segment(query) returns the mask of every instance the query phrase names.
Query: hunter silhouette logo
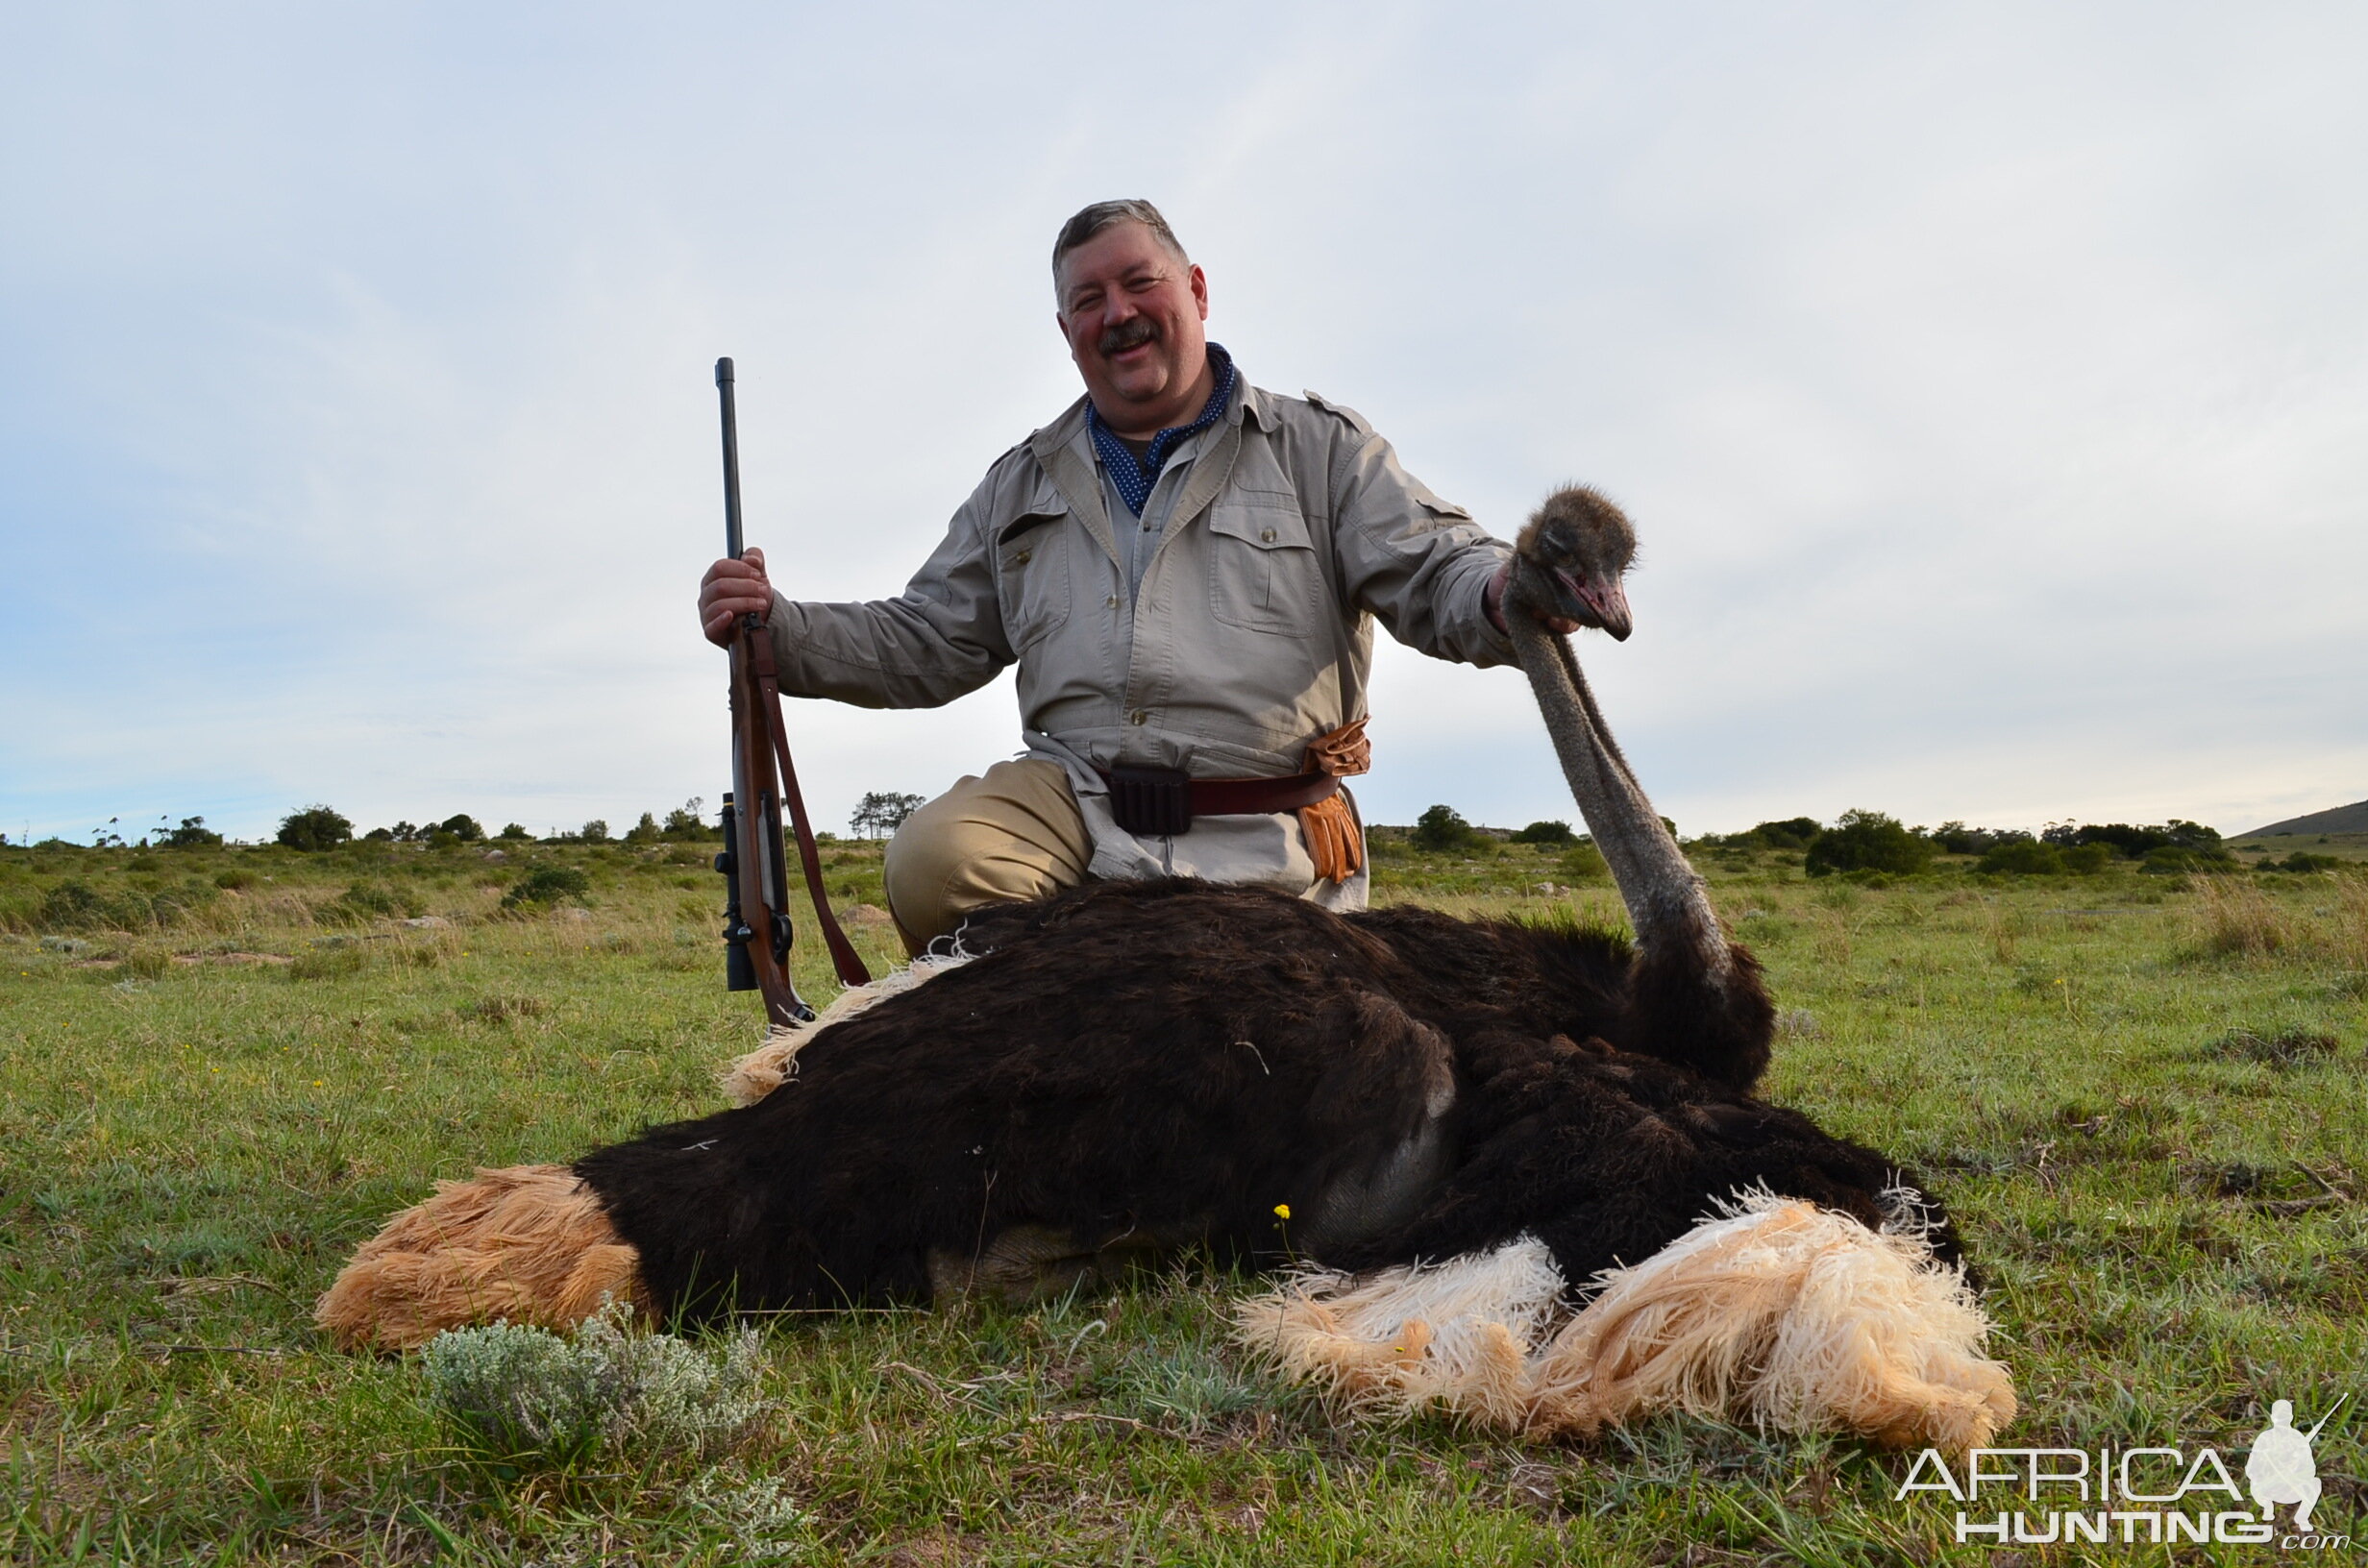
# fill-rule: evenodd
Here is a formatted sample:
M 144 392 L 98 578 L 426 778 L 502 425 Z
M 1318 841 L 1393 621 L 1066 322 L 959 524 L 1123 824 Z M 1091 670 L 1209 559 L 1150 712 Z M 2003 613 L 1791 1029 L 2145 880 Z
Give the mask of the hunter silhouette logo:
M 2292 1426 L 2292 1402 L 2282 1399 L 2273 1402 L 2270 1427 L 2257 1434 L 2245 1464 L 2246 1483 L 2264 1522 L 2273 1521 L 2278 1505 L 2294 1505 L 2293 1528 L 2306 1533 L 2313 1530 L 2311 1514 L 2322 1492 L 2311 1447 L 2315 1437 L 2350 1397 L 2348 1392 L 2306 1433 L 2297 1431 Z
M 2349 1534 L 2322 1532 L 2312 1517 L 2323 1491 L 2312 1444 L 2351 1398 L 2347 1391 L 2308 1430 L 2296 1429 L 2292 1402 L 2282 1398 L 2272 1404 L 2269 1426 L 2255 1434 L 2242 1466 L 2244 1485 L 2214 1447 L 1975 1448 L 1963 1455 L 1961 1472 L 1935 1448 L 1921 1451 L 1894 1496 L 1902 1503 L 1917 1493 L 1941 1493 L 1957 1504 L 1953 1533 L 1960 1544 L 2015 1545 L 2094 1543 L 2150 1544 L 2203 1543 L 2273 1545 L 2280 1551 L 2342 1549 L 2352 1544 Z M 2276 1515 L 2290 1506 L 2291 1525 L 2281 1531 Z

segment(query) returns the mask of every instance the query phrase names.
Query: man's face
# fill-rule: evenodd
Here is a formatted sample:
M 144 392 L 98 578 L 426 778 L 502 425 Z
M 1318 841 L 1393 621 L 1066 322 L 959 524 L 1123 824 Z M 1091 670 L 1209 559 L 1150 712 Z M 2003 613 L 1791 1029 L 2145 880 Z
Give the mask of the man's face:
M 1130 433 L 1186 422 L 1199 410 L 1184 408 L 1205 365 L 1206 282 L 1200 267 L 1180 261 L 1141 223 L 1115 223 L 1063 257 L 1059 269 L 1059 323 L 1095 404 L 1111 424 Z

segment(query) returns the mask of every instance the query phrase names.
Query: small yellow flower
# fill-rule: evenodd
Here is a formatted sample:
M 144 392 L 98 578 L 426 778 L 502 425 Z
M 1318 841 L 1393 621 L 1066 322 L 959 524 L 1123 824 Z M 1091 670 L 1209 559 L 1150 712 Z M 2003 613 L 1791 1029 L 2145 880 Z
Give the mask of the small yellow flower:
M 1291 1209 L 1287 1203 L 1278 1203 L 1274 1207 L 1272 1212 L 1281 1219 L 1287 1221 L 1291 1216 Z

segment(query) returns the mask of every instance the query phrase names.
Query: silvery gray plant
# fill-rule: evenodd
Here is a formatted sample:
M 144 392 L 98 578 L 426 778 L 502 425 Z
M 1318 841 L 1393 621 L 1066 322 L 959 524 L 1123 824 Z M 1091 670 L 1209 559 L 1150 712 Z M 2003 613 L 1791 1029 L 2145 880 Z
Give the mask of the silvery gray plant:
M 422 1367 L 432 1401 L 467 1445 L 512 1462 L 559 1467 L 636 1448 L 697 1458 L 724 1451 L 744 1434 L 762 1410 L 760 1338 L 746 1328 L 710 1349 L 663 1333 L 628 1333 L 629 1307 L 613 1303 L 568 1337 L 538 1328 L 502 1323 L 441 1333 L 422 1349 Z

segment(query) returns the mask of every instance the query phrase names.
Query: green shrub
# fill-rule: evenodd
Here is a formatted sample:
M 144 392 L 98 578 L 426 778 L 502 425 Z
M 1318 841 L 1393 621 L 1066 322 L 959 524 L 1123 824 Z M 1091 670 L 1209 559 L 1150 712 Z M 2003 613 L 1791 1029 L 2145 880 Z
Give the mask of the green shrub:
M 46 931 L 77 931 L 102 929 L 111 923 L 111 909 L 108 901 L 79 879 L 66 879 L 52 888 L 44 897 L 38 910 L 37 920 Z
M 530 840 L 531 835 L 522 824 L 514 821 L 504 826 L 499 835 L 500 840 L 514 842 Z
M 1803 850 L 1811 846 L 1825 831 L 1815 820 L 1803 817 L 1788 820 L 1764 821 L 1743 833 L 1730 836 L 1723 842 L 1731 847 L 1783 850 Z
M 1574 881 L 1601 880 L 1609 877 L 1608 865 L 1599 849 L 1591 843 L 1575 845 L 1559 858 L 1558 868 L 1561 872 Z
M 240 890 L 253 886 L 257 880 L 256 874 L 242 868 L 231 868 L 214 873 L 212 884 L 219 890 Z
M 635 825 L 627 831 L 623 842 L 629 845 L 643 845 L 658 842 L 662 832 L 654 813 L 644 812 Z
M 333 848 L 353 840 L 353 824 L 343 815 L 325 805 L 316 804 L 292 813 L 283 820 L 277 834 L 278 844 L 305 852 L 316 852 Z
M 318 917 L 329 922 L 362 924 L 378 919 L 414 918 L 424 913 L 424 904 L 415 893 L 407 889 L 399 890 L 382 881 L 356 883 L 320 911 Z
M 2065 870 L 2064 852 L 2052 845 L 2026 837 L 1996 844 L 1984 853 L 1977 870 L 1987 874 L 2060 874 Z
M 2091 841 L 2062 851 L 2063 868 L 2068 873 L 2078 875 L 2092 875 L 2102 873 L 2115 858 L 2114 850 L 2109 843 Z
M 434 830 L 448 835 L 458 842 L 471 843 L 482 841 L 486 832 L 477 820 L 466 814 L 456 814 L 435 826 Z
M 508 909 L 541 907 L 562 902 L 582 902 L 590 890 L 587 872 L 575 867 L 550 866 L 535 868 L 512 885 L 502 899 L 502 907 Z
M 2343 869 L 2346 863 L 2339 857 L 2298 851 L 2292 851 L 2281 861 L 2262 860 L 2257 870 L 2291 872 L 2310 872 L 2331 871 Z
M 177 925 L 192 911 L 218 897 L 218 887 L 194 875 L 174 886 L 148 893 L 128 887 L 105 894 L 75 878 L 64 879 L 47 892 L 35 914 L 35 924 L 47 931 L 137 930 Z
M 673 841 L 703 842 L 720 836 L 720 828 L 703 821 L 702 814 L 703 802 L 701 797 L 692 797 L 681 806 L 670 811 L 664 820 L 661 830 L 664 837 Z
M 1823 876 L 1838 871 L 1868 870 L 1906 875 L 1917 873 L 1928 868 L 1935 850 L 1931 841 L 1910 832 L 1898 820 L 1883 813 L 1854 809 L 1846 812 L 1809 846 L 1804 868 L 1811 876 Z
M 2078 825 L 2068 822 L 2049 826 L 2044 836 L 2048 842 L 2066 847 L 2104 844 L 2120 856 L 2139 859 L 2158 847 L 2169 846 L 2196 851 L 2211 859 L 2226 859 L 2218 831 L 2189 821 L 2174 819 L 2165 823 L 2149 825 L 2116 823 Z
M 2017 830 L 2000 830 L 1970 828 L 1961 820 L 1950 820 L 1932 831 L 1930 836 L 1940 852 L 1961 855 L 1982 855 L 2001 844 L 2029 840 L 2033 835 Z
M 620 1325 L 625 1310 L 614 1308 L 582 1323 L 572 1340 L 539 1328 L 501 1325 L 443 1332 L 427 1344 L 420 1364 L 432 1405 L 466 1446 L 490 1458 L 559 1469 L 638 1446 L 656 1456 L 705 1458 L 727 1449 L 748 1431 L 763 1409 L 758 1387 L 762 1362 L 759 1335 L 745 1329 L 710 1352 L 668 1334 L 627 1334 Z
M 1512 842 L 1525 844 L 1557 845 L 1566 845 L 1576 842 L 1576 836 L 1568 821 L 1556 820 L 1532 822 L 1514 834 Z
M 182 820 L 179 827 L 163 835 L 160 841 L 160 846 L 175 848 L 218 847 L 224 843 L 223 835 L 206 828 L 202 815 Z
M 1411 836 L 1414 844 L 1419 847 L 1437 852 L 1473 852 L 1492 842 L 1476 830 L 1458 813 L 1444 804 L 1434 804 L 1420 815 Z

